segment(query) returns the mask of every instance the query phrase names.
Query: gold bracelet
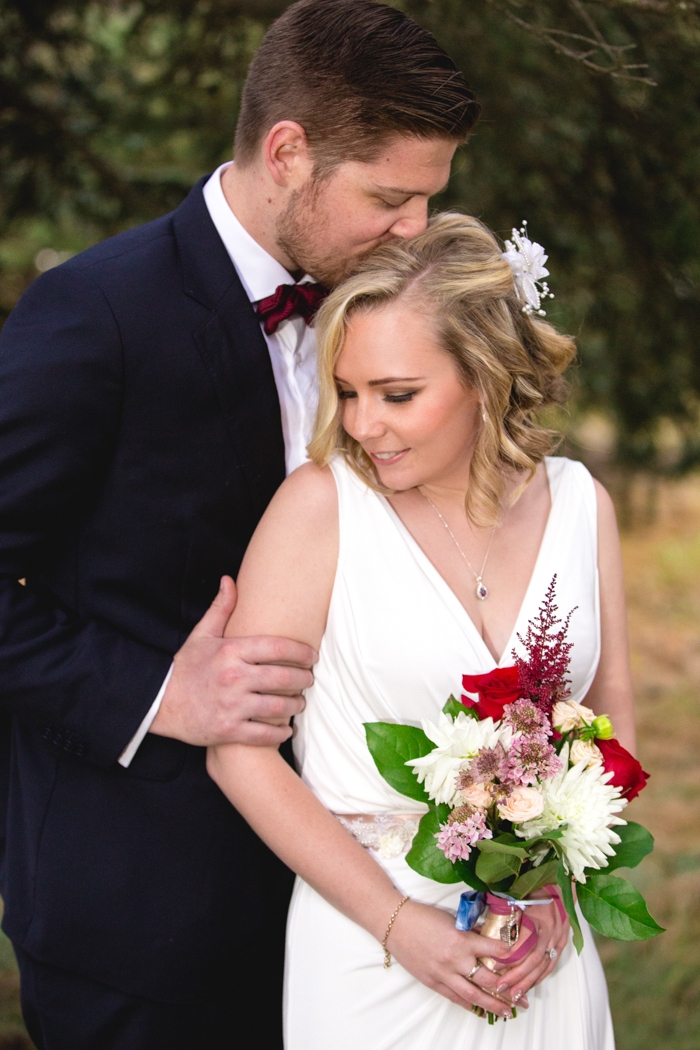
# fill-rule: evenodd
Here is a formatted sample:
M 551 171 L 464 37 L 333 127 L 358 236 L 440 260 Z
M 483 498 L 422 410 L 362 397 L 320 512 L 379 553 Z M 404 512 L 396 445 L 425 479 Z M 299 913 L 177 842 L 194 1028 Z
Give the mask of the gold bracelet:
M 390 967 L 392 963 L 391 955 L 387 947 L 387 940 L 399 911 L 402 907 L 410 898 L 409 896 L 404 896 L 394 911 L 391 916 L 383 939 L 381 943 L 384 951 L 384 968 L 386 969 Z

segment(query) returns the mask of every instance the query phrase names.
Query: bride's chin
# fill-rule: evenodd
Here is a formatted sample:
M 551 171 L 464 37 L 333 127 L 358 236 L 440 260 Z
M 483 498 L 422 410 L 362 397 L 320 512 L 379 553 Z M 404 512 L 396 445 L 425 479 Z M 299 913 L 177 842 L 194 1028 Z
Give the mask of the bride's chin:
M 423 479 L 417 477 L 415 470 L 407 470 L 393 469 L 388 467 L 380 468 L 375 462 L 375 468 L 379 481 L 383 486 L 396 492 L 400 492 L 407 491 L 423 483 Z

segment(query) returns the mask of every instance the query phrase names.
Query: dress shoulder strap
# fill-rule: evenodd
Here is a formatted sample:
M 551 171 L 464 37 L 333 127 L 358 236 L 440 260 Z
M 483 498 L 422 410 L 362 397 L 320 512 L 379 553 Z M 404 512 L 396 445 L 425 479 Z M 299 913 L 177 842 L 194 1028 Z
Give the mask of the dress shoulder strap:
M 557 508 L 556 516 L 560 526 L 558 530 L 560 543 L 572 542 L 574 546 L 583 542 L 592 556 L 594 565 L 597 565 L 597 500 L 594 479 L 584 464 L 566 457 L 547 457 L 546 464 L 550 486 L 553 507 Z
M 379 527 L 382 514 L 378 495 L 352 468 L 342 453 L 336 453 L 330 460 L 329 465 L 335 480 L 338 496 L 339 526 L 339 567 L 346 561 L 349 550 L 367 530 L 371 532 Z

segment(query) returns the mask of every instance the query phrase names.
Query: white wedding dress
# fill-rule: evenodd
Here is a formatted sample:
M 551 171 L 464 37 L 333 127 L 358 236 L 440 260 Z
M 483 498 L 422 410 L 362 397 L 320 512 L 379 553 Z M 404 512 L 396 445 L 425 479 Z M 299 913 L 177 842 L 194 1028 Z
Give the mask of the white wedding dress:
M 419 724 L 422 718 L 436 719 L 449 694 L 460 695 L 461 675 L 492 671 L 495 661 L 462 605 L 419 547 L 384 497 L 367 488 L 339 456 L 331 463 L 339 498 L 340 550 L 327 625 L 305 711 L 296 719 L 295 754 L 303 780 L 334 814 L 417 814 L 422 806 L 395 792 L 379 775 L 366 745 L 363 722 L 381 721 Z M 604 975 L 590 929 L 584 924 L 585 948 L 579 958 L 570 941 L 550 978 L 529 992 L 530 1008 L 510 1021 L 491 1025 L 424 986 L 396 963 L 384 970 L 382 948 L 366 931 L 343 916 L 298 878 L 288 920 L 285 995 L 286 1050 L 615 1050 Z M 541 603 L 552 577 L 557 573 L 557 601 L 561 615 L 576 607 L 570 626 L 572 698 L 582 702 L 593 679 L 600 654 L 596 497 L 592 480 L 584 465 L 560 457 L 546 460 L 552 507 L 535 568 L 501 666 L 512 664 L 512 649 Z M 463 885 L 440 885 L 420 876 L 405 863 L 405 852 L 386 860 L 373 851 L 402 895 L 455 912 Z

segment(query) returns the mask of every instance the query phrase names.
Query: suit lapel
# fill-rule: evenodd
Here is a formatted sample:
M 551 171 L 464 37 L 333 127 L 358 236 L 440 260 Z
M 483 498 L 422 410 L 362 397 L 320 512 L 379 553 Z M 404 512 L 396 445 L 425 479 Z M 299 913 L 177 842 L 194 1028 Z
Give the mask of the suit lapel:
M 202 196 L 202 178 L 174 215 L 175 233 L 183 271 L 185 293 L 209 308 L 212 314 L 194 334 L 194 340 L 208 370 L 251 493 L 255 514 L 260 517 L 285 475 L 285 460 L 279 401 L 268 350 L 258 319 L 210 217 Z

